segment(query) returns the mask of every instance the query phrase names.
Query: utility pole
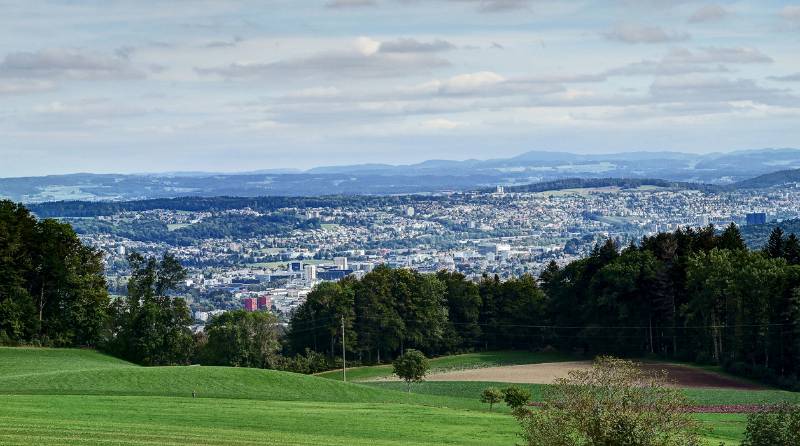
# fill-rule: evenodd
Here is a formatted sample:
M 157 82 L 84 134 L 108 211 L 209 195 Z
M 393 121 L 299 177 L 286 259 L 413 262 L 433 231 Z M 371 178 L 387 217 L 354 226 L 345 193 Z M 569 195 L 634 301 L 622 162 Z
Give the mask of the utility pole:
M 343 371 L 342 369 L 343 377 L 343 382 L 346 382 L 346 354 L 345 331 L 345 322 L 344 317 L 343 315 L 341 319 L 342 323 L 342 353 Z

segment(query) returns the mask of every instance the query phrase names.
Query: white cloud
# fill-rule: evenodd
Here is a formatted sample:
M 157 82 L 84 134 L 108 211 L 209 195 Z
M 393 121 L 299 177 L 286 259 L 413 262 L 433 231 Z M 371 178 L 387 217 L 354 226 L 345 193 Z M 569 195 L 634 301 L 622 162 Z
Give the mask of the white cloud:
M 795 24 L 800 24 L 800 5 L 788 5 L 781 10 L 780 15 L 782 18 Z
M 429 42 L 418 41 L 418 40 L 411 38 L 401 38 L 393 41 L 385 41 L 380 43 L 380 51 L 386 53 L 404 53 L 427 52 L 436 52 L 452 50 L 456 48 L 456 46 L 448 41 L 439 39 Z
M 10 80 L 0 80 L 0 94 L 18 94 L 42 92 L 54 89 L 56 86 L 54 82 L 45 80 L 33 80 L 14 79 Z
M 368 37 L 359 37 L 354 41 L 354 46 L 359 53 L 365 56 L 369 56 L 375 54 L 381 47 L 381 42 L 375 40 Z
M 466 124 L 462 122 L 454 121 L 449 119 L 443 118 L 432 119 L 421 122 L 421 127 L 426 129 L 441 130 L 452 130 L 457 128 L 464 127 Z

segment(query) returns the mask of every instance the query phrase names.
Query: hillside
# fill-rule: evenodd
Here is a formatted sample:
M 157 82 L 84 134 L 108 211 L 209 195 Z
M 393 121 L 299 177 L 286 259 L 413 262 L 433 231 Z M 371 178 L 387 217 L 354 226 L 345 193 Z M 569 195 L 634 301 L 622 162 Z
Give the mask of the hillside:
M 785 185 L 790 184 L 800 183 L 800 169 L 790 169 L 788 170 L 782 170 L 757 176 L 753 178 L 745 180 L 735 183 L 732 187 L 739 189 L 759 189 Z
M 477 410 L 481 404 L 473 399 L 405 393 L 314 377 L 274 371 L 217 367 L 137 367 L 91 351 L 18 348 L 0 348 L 0 443 L 7 445 L 76 445 L 121 444 L 292 445 L 391 445 L 412 444 L 495 445 L 514 444 L 516 428 L 514 421 L 509 416 Z M 198 398 L 192 398 L 191 390 L 198 391 Z

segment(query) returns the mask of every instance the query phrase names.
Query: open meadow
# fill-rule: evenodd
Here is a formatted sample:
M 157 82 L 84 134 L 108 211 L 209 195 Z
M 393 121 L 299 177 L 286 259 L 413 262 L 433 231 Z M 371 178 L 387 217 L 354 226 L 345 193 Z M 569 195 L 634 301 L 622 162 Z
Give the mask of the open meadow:
M 491 411 L 477 400 L 483 387 L 504 383 L 482 382 L 427 382 L 412 386 L 412 393 L 402 392 L 403 383 L 383 380 L 364 383 L 343 383 L 333 379 L 267 370 L 219 367 L 141 367 L 88 350 L 19 348 L 0 348 L 0 445 L 108 445 L 167 444 L 242 445 L 271 444 L 290 445 L 511 445 L 516 444 L 518 427 L 504 406 Z M 558 360 L 555 356 L 515 352 L 493 352 L 433 359 L 435 370 L 446 371 Z M 797 401 L 796 394 L 774 390 L 696 389 L 685 390 L 696 404 L 751 404 L 784 400 Z M 695 415 L 708 426 L 707 445 L 736 444 L 743 432 L 746 417 L 742 414 L 708 414 Z M 353 370 L 351 376 L 385 376 L 386 366 Z M 533 391 L 534 400 L 541 395 L 543 384 L 522 384 Z

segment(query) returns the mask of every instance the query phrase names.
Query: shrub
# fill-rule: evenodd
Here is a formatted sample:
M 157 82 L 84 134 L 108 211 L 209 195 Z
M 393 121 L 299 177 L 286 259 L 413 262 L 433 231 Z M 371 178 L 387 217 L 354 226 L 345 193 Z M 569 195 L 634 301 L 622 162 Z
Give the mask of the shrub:
M 748 422 L 742 446 L 800 446 L 800 406 L 781 405 L 773 407 L 748 415 Z
M 412 382 L 421 382 L 429 369 L 429 362 L 422 352 L 412 349 L 408 349 L 405 353 L 397 358 L 393 362 L 393 373 L 405 381 L 407 385 L 407 391 L 410 392 L 410 387 Z
M 697 423 L 681 409 L 688 403 L 679 390 L 666 387 L 666 373 L 646 373 L 633 362 L 607 357 L 597 358 L 591 369 L 571 371 L 567 378 L 560 379 L 546 391 L 541 409 L 515 411 L 515 415 L 522 425 L 522 435 L 528 446 L 572 446 L 595 445 L 645 446 L 694 446 L 699 444 Z
M 510 408 L 517 409 L 524 407 L 529 403 L 531 396 L 530 391 L 516 386 L 510 386 L 502 390 L 503 399 Z
M 490 405 L 490 410 L 492 410 L 494 404 L 498 403 L 503 401 L 503 393 L 498 389 L 494 387 L 490 387 L 483 390 L 481 394 L 481 402 L 486 403 Z

